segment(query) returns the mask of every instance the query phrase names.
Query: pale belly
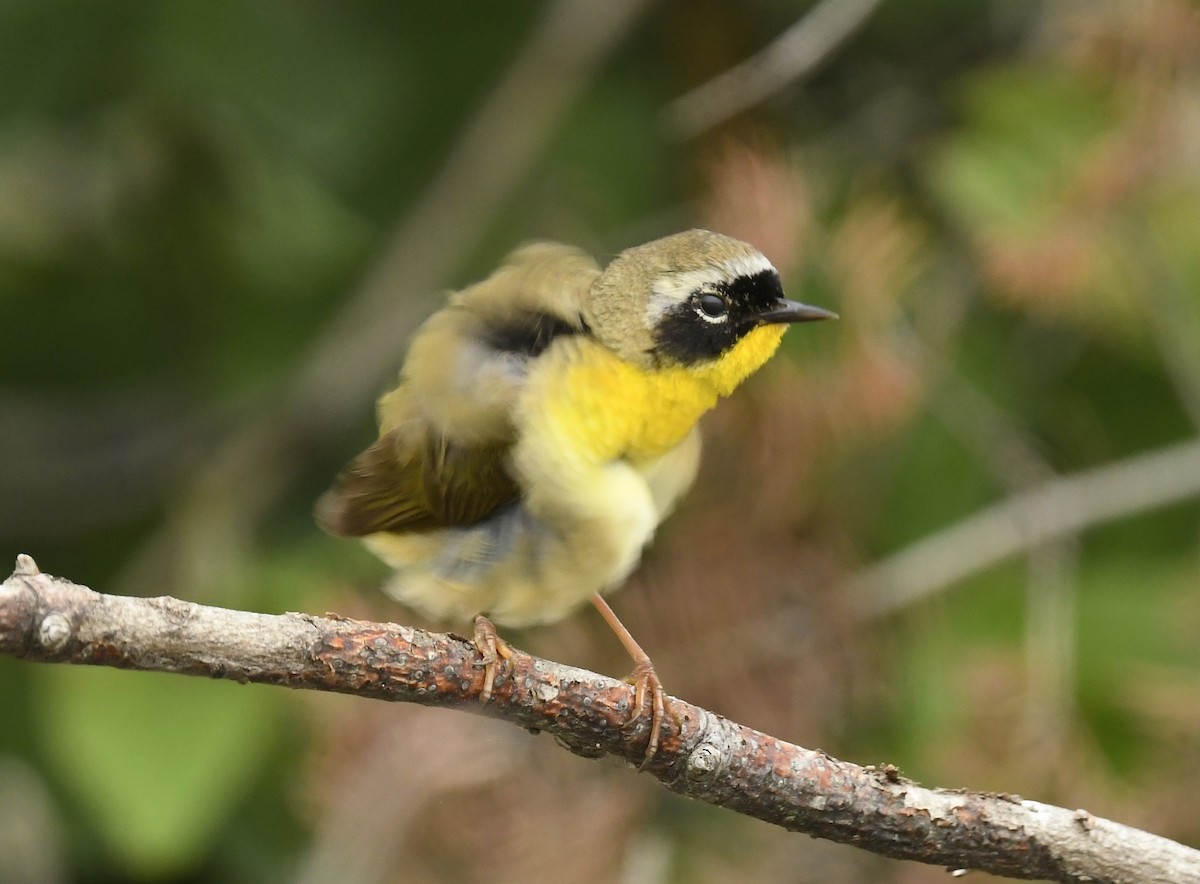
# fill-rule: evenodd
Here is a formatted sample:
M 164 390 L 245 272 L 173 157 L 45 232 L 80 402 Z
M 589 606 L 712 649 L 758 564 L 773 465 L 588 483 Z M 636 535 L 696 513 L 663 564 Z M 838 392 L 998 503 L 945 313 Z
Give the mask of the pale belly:
M 658 523 L 659 515 L 646 480 L 628 464 L 616 462 L 603 469 L 603 481 L 586 503 L 590 513 L 573 512 L 570 517 L 534 516 L 522 501 L 475 525 L 407 535 L 375 534 L 363 541 L 397 572 L 384 588 L 391 596 L 434 619 L 461 623 L 482 612 L 502 626 L 516 627 L 558 621 L 598 592 L 614 589 L 633 570 Z
M 584 486 L 575 488 L 566 504 L 534 497 L 511 506 L 475 525 L 407 535 L 377 534 L 363 539 L 367 547 L 397 571 L 384 588 L 391 596 L 431 618 L 459 624 L 483 612 L 501 626 L 516 627 L 559 621 L 597 592 L 606 593 L 619 586 L 634 569 L 656 529 L 694 479 L 700 453 L 699 431 L 693 431 L 674 451 L 636 467 L 621 459 L 599 469 Z

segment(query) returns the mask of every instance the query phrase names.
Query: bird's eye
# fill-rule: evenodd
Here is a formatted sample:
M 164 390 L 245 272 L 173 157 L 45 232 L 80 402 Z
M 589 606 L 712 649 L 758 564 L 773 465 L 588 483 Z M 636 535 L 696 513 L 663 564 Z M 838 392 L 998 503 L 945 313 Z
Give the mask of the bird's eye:
M 727 305 L 724 299 L 718 295 L 709 293 L 701 295 L 698 302 L 700 309 L 705 316 L 709 318 L 716 319 L 724 316 L 727 311 Z

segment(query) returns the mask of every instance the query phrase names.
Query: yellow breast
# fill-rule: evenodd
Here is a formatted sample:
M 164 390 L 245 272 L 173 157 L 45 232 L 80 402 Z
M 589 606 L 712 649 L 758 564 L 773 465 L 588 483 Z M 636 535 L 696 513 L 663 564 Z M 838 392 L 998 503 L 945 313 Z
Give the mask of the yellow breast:
M 776 351 L 786 326 L 768 325 L 753 330 L 720 359 L 688 367 L 677 366 L 648 371 L 628 363 L 592 339 L 579 337 L 568 340 L 547 353 L 530 387 L 526 405 L 527 426 L 537 432 L 545 432 L 554 438 L 558 453 L 600 464 L 622 457 L 636 463 L 659 457 L 677 446 L 721 395 L 728 395 Z

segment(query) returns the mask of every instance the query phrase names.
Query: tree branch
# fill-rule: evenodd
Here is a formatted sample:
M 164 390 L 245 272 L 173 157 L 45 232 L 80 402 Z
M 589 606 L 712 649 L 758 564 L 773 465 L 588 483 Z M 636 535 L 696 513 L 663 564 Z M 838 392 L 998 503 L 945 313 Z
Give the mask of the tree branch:
M 788 85 L 813 71 L 862 26 L 879 5 L 882 0 L 822 0 L 762 51 L 674 100 L 664 112 L 665 123 L 682 139 L 697 137 L 783 89 Z
M 886 615 L 1032 547 L 1081 532 L 1091 526 L 1200 497 L 1200 438 L 1195 438 L 1070 475 L 1056 478 L 990 506 L 904 548 L 867 568 L 852 580 L 866 610 L 876 615 Z
M 21 555 L 14 574 L 0 586 L 0 653 L 32 661 L 98 665 L 206 676 L 474 711 L 552 735 L 572 752 L 588 758 L 610 754 L 640 763 L 648 733 L 648 715 L 628 726 L 635 690 L 627 683 L 518 652 L 504 666 L 488 705 L 478 703 L 483 677 L 477 650 L 468 639 L 396 625 L 293 613 L 268 615 L 198 605 L 168 597 L 140 598 L 106 595 L 40 572 L 31 557 Z M 925 788 L 901 776 L 893 766 L 862 767 L 773 738 L 675 698 L 668 698 L 668 717 L 658 752 L 646 770 L 672 791 L 810 835 L 852 844 L 887 856 L 1020 878 L 1062 881 L 1169 882 L 1200 881 L 1200 851 L 1092 815 L 1005 795 Z

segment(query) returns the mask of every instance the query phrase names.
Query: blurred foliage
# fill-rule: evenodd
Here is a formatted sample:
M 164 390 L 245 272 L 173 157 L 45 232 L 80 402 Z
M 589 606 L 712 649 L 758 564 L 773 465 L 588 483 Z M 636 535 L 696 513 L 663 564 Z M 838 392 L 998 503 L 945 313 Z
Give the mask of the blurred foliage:
M 1195 844 L 1200 837 L 1200 505 L 1195 500 L 1094 525 L 876 617 L 856 580 L 868 567 L 1018 491 L 1196 437 L 1200 405 L 1200 9 L 1186 0 L 886 3 L 815 75 L 701 137 L 681 142 L 662 122 L 669 101 L 769 43 L 810 4 L 675 0 L 652 7 L 609 52 L 476 243 L 452 228 L 433 232 L 456 249 L 446 289 L 479 277 L 519 241 L 546 236 L 607 253 L 689 225 L 704 225 L 754 241 L 782 270 L 793 296 L 840 310 L 840 324 L 794 329 L 780 358 L 709 418 L 702 480 L 615 604 L 655 659 L 669 690 L 749 724 L 860 763 L 888 761 L 929 784 L 996 789 L 1089 810 Z M 339 392 L 361 417 L 351 425 L 314 406 L 294 446 L 240 434 L 273 413 L 410 217 L 467 124 L 549 9 L 545 4 L 106 3 L 0 3 L 0 372 L 0 535 L 5 549 L 103 591 L 165 593 L 241 607 L 410 619 L 375 592 L 383 569 L 356 546 L 321 537 L 309 520 L 310 501 L 371 432 L 371 390 L 347 379 Z M 350 880 L 935 881 L 945 872 L 882 860 L 684 802 L 612 764 L 589 765 L 541 741 L 468 716 L 152 675 L 38 668 L 0 659 L 0 881 L 322 881 L 331 868 Z M 594 617 L 515 637 L 533 651 L 617 674 L 628 665 Z M 231 456 L 258 466 L 261 482 L 227 478 Z M 398 367 L 407 330 L 395 329 L 388 357 Z M 432 311 L 439 291 L 406 293 Z M 499 156 L 481 174 L 507 174 Z

